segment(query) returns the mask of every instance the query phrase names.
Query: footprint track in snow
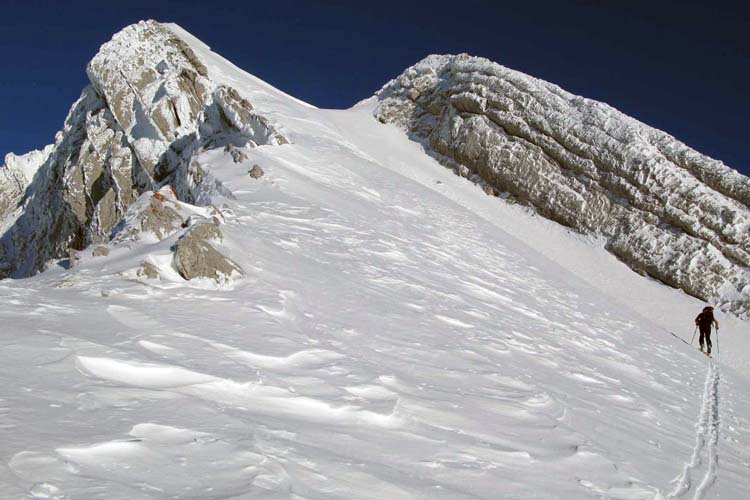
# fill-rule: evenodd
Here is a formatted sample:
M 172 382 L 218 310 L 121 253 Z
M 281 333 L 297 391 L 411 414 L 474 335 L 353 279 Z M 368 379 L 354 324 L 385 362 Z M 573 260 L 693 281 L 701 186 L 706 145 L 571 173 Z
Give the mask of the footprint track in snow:
M 713 361 L 709 361 L 709 369 L 706 378 L 700 414 L 696 426 L 695 444 L 690 460 L 684 464 L 682 472 L 670 482 L 675 486 L 665 499 L 669 500 L 682 498 L 690 492 L 693 486 L 692 474 L 707 461 L 707 465 L 703 477 L 695 490 L 693 500 L 703 500 L 711 486 L 715 483 L 717 475 L 719 431 L 719 400 L 720 371 Z

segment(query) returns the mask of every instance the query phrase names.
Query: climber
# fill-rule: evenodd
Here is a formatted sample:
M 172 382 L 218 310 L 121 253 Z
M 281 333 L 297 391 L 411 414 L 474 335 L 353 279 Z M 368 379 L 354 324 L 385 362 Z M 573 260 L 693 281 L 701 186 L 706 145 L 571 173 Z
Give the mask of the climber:
M 718 322 L 713 315 L 713 307 L 707 305 L 703 310 L 695 319 L 695 323 L 700 332 L 699 341 L 700 345 L 700 349 L 703 353 L 704 347 L 704 337 L 707 348 L 706 353 L 709 357 L 711 354 L 712 345 L 710 336 L 711 332 L 711 327 L 713 324 L 718 332 L 719 326 Z

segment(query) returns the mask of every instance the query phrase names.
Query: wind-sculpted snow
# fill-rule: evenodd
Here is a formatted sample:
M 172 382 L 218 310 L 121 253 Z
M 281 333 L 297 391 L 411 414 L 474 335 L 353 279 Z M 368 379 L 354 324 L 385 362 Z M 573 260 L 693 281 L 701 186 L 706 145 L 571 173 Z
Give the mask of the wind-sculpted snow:
M 149 21 L 128 26 L 106 43 L 88 65 L 87 72 L 91 82 L 71 109 L 54 145 L 22 157 L 10 155 L 0 173 L 0 277 L 25 277 L 45 268 L 52 261 L 68 255 L 69 250 L 80 250 L 92 244 L 109 241 L 113 230 L 139 195 L 168 184 L 174 187 L 180 199 L 190 203 L 207 203 L 212 193 L 228 194 L 192 157 L 200 151 L 229 146 L 241 148 L 267 144 L 283 144 L 288 141 L 235 89 L 209 79 L 206 68 L 189 46 L 164 25 Z
M 602 103 L 569 94 L 558 87 L 480 58 L 463 55 L 428 57 L 387 84 L 378 94 L 379 104 L 374 114 L 382 121 L 399 124 L 427 146 L 444 163 L 466 177 L 478 176 L 500 193 L 532 206 L 542 215 L 581 232 L 606 237 L 608 249 L 634 269 L 702 299 L 718 303 L 723 308 L 746 318 L 750 313 L 750 179 L 701 154 L 664 133 L 647 126 Z

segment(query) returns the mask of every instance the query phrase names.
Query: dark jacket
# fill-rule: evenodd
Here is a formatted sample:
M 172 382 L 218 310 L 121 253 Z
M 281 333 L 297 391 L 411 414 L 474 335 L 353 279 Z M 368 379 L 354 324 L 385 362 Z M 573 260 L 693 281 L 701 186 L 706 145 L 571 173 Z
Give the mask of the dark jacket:
M 709 310 L 710 311 L 704 311 L 699 314 L 695 319 L 696 326 L 697 324 L 701 330 L 705 331 L 710 330 L 711 326 L 715 320 L 713 314 L 713 312 Z

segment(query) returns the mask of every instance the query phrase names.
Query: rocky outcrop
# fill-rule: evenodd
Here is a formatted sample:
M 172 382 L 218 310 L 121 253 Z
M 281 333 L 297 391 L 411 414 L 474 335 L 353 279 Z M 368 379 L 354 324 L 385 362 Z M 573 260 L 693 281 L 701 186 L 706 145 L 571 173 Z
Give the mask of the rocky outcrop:
M 492 63 L 485 59 L 463 55 L 428 57 L 380 90 L 375 115 L 379 120 L 400 125 L 444 163 L 465 176 L 477 175 L 494 189 L 531 206 L 544 216 L 583 233 L 605 236 L 609 250 L 634 269 L 746 318 L 750 313 L 750 179 L 697 152 L 668 135 L 643 124 L 602 103 L 572 95 L 554 85 Z
M 108 246 L 97 246 L 91 253 L 92 257 L 109 255 L 111 249 L 130 249 L 139 248 L 138 253 L 150 252 L 146 248 L 152 248 L 156 254 L 164 255 L 165 248 L 170 250 L 173 267 L 183 279 L 207 278 L 217 283 L 224 283 L 235 277 L 243 274 L 239 265 L 223 255 L 219 250 L 223 237 L 220 227 L 224 220 L 223 214 L 215 207 L 198 207 L 177 200 L 170 185 L 156 192 L 147 192 L 142 195 L 131 205 L 122 221 L 114 230 L 113 238 Z M 162 270 L 152 260 L 146 259 L 134 270 L 136 278 L 163 279 Z M 133 269 L 122 273 L 129 276 Z M 162 243 L 168 241 L 167 247 Z
M 255 164 L 248 172 L 249 176 L 254 179 L 258 179 L 264 175 L 264 171 L 263 170 L 259 165 Z
M 152 237 L 160 241 L 180 229 L 186 217 L 177 201 L 172 198 L 157 192 L 149 196 L 146 194 L 131 207 L 113 236 L 113 242 L 118 243 L 139 240 L 145 237 Z
M 150 262 L 144 261 L 136 272 L 136 274 L 138 277 L 150 279 L 160 279 L 160 273 L 157 267 Z
M 110 254 L 110 250 L 109 248 L 105 246 L 99 245 L 93 249 L 92 254 L 93 257 L 105 257 L 109 255 Z
M 50 261 L 66 257 L 69 249 L 80 250 L 90 245 L 109 241 L 131 205 L 140 195 L 168 184 L 173 186 L 180 201 L 196 204 L 210 204 L 210 195 L 217 192 L 228 195 L 193 157 L 196 153 L 219 147 L 252 147 L 263 144 L 283 144 L 287 142 L 266 118 L 257 114 L 248 100 L 243 98 L 237 90 L 212 80 L 207 69 L 190 47 L 165 26 L 152 20 L 126 27 L 103 46 L 87 67 L 90 83 L 72 108 L 54 144 L 40 152 L 20 157 L 9 155 L 0 174 L 0 277 L 25 277 L 44 269 Z
M 187 280 L 198 278 L 207 278 L 219 283 L 225 282 L 234 274 L 242 275 L 242 270 L 238 265 L 215 249 L 208 241 L 222 239 L 222 234 L 218 226 L 209 219 L 192 224 L 174 245 L 174 266 L 182 277 Z
M 232 146 L 232 144 L 228 144 L 225 149 L 225 153 L 226 152 L 230 154 L 234 163 L 237 164 L 241 163 L 247 160 L 247 155 L 240 150 Z
M 87 66 L 87 73 L 96 92 L 106 100 L 109 109 L 122 129 L 128 136 L 139 162 L 152 178 L 155 166 L 173 141 L 194 132 L 204 109 L 211 97 L 212 83 L 207 77 L 207 70 L 197 59 L 192 51 L 167 28 L 155 22 L 144 22 L 124 29 L 103 46 Z

